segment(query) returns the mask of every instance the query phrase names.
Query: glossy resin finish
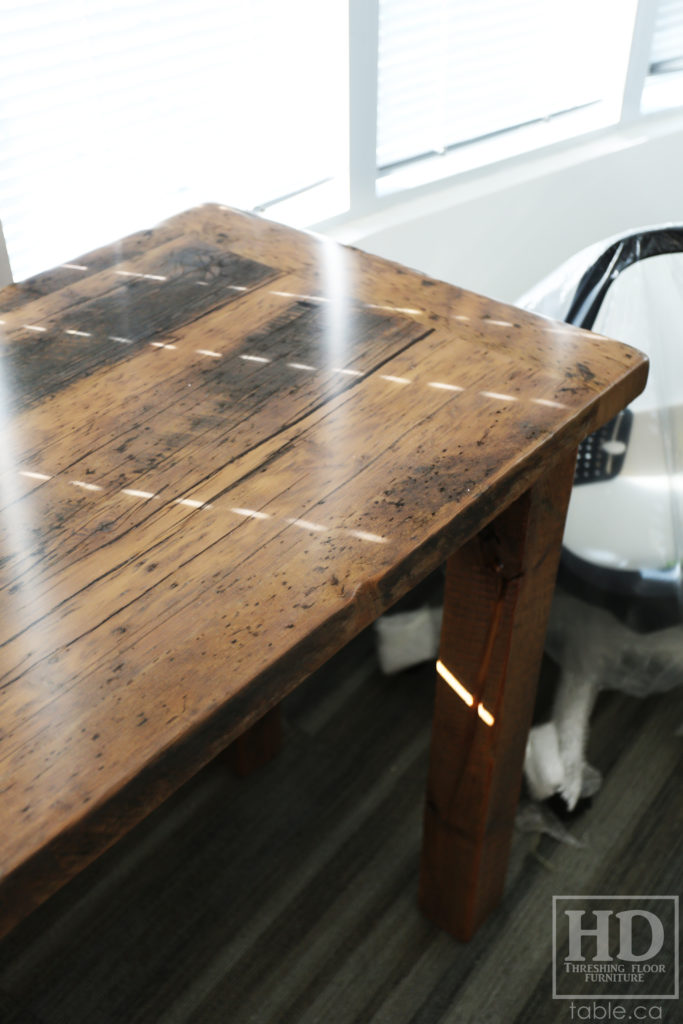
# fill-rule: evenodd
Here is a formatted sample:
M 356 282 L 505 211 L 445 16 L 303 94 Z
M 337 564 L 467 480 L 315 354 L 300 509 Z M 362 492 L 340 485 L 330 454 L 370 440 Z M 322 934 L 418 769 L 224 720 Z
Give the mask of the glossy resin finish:
M 351 249 L 221 207 L 206 205 L 0 293 L 2 451 L 0 455 L 0 931 L 10 926 L 120 835 L 524 491 L 643 389 L 646 359 L 633 349 L 457 289 Z

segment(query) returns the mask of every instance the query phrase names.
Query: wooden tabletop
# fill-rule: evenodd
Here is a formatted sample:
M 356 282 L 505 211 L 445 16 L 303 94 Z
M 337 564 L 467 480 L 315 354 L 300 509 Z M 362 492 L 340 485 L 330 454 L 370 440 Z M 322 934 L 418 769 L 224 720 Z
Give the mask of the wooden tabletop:
M 646 382 L 647 360 L 634 349 L 472 294 L 354 250 L 218 206 L 204 206 L 0 293 L 0 418 L 3 427 L 0 460 L 0 931 L 9 927 L 140 818 L 534 482 L 551 465 L 636 396 Z

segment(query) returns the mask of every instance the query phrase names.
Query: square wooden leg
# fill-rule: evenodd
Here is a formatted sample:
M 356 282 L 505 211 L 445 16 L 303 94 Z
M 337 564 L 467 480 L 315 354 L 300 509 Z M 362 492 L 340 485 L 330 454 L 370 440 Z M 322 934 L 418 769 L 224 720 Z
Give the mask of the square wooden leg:
M 524 752 L 531 721 L 549 611 L 552 598 L 575 462 L 574 453 L 566 457 L 448 561 L 424 829 L 420 884 L 420 905 L 429 918 L 459 939 L 467 940 L 501 899 L 521 782 Z
M 241 777 L 245 777 L 266 764 L 280 751 L 282 743 L 282 719 L 280 705 L 276 705 L 267 712 L 228 747 L 222 755 L 235 773 Z

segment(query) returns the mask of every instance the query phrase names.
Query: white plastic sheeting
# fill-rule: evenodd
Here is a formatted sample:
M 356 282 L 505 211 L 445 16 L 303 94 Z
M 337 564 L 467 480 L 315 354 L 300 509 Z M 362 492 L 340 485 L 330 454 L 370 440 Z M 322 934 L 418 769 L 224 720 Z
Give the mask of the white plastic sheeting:
M 566 319 L 611 338 L 626 342 L 646 352 L 652 361 L 647 388 L 630 406 L 633 418 L 622 469 L 615 478 L 574 487 L 563 544 L 571 553 L 594 565 L 610 569 L 669 575 L 680 583 L 683 552 L 683 230 L 667 227 L 634 233 L 625 240 L 615 240 L 591 247 L 574 257 L 519 300 L 520 305 L 558 320 Z

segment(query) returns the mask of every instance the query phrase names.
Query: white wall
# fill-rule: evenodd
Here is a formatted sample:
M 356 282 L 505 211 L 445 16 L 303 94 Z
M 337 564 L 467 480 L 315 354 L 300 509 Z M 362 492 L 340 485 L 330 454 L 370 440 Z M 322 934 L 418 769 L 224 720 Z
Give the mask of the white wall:
M 683 223 L 683 115 L 679 113 L 639 122 L 636 127 L 607 131 L 579 145 L 565 146 L 550 153 L 510 161 L 496 169 L 463 176 L 460 183 L 396 205 L 370 217 L 343 225 L 332 232 L 334 237 L 463 287 L 511 302 L 576 251 L 589 244 L 636 227 L 671 222 Z

